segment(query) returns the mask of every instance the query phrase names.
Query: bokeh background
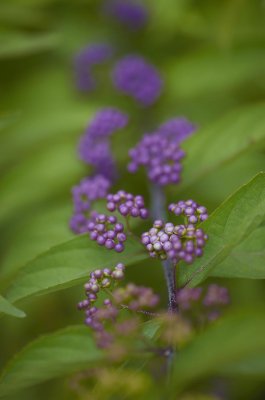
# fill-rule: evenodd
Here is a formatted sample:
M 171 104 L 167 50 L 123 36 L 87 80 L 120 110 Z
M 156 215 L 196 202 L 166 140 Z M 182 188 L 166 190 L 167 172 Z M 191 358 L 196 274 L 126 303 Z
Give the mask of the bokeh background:
M 131 144 L 135 144 L 144 132 L 174 116 L 185 116 L 203 128 L 215 122 L 231 111 L 264 101 L 265 87 L 265 41 L 264 20 L 265 2 L 260 0 L 169 0 L 144 2 L 150 13 L 150 19 L 146 27 L 138 32 L 132 32 L 102 14 L 102 2 L 95 0 L 0 0 L 0 79 L 1 201 L 0 214 L 1 244 L 0 291 L 4 290 L 21 266 L 41 252 L 72 237 L 67 223 L 71 214 L 71 187 L 90 171 L 77 159 L 76 145 L 89 120 L 98 108 L 106 106 L 119 106 L 131 115 L 129 128 L 114 137 L 113 149 L 119 164 L 121 181 L 124 188 L 148 196 L 144 174 L 131 177 L 126 173 L 127 152 Z M 147 110 L 140 109 L 130 100 L 116 93 L 111 84 L 109 76 L 111 64 L 97 71 L 100 83 L 98 90 L 91 94 L 80 94 L 75 87 L 73 75 L 73 56 L 83 47 L 91 43 L 107 41 L 115 46 L 117 57 L 132 53 L 142 54 L 159 69 L 165 82 L 165 90 L 157 103 Z M 21 347 L 41 334 L 51 332 L 70 324 L 81 323 L 81 318 L 74 308 L 82 293 L 82 287 L 75 287 L 57 293 L 35 298 L 33 302 L 19 305 L 27 312 L 27 319 L 18 320 L 8 317 L 1 319 L 0 340 L 0 362 L 1 366 Z M 168 192 L 168 198 L 192 197 L 213 210 L 234 190 L 264 168 L 264 146 L 259 145 L 222 165 L 185 189 L 171 188 Z M 234 305 L 264 304 L 264 282 L 245 280 L 218 280 L 230 287 Z M 74 399 L 66 380 L 57 380 L 20 393 L 12 398 L 22 400 L 55 398 Z M 152 286 L 166 299 L 163 277 L 159 266 L 144 262 L 129 271 L 130 278 L 137 282 L 150 284 L 150 270 L 152 278 Z M 261 399 L 265 396 L 262 380 L 254 378 L 239 380 L 235 378 L 228 384 L 235 399 Z

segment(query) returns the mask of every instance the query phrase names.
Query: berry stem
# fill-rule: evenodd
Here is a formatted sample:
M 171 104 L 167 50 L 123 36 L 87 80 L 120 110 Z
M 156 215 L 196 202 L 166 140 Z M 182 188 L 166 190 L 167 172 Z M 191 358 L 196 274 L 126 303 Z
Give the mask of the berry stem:
M 176 267 L 170 260 L 166 260 L 162 262 L 164 273 L 165 278 L 167 286 L 169 303 L 168 304 L 168 311 L 172 313 L 177 313 L 178 309 L 177 300 L 176 273 Z M 153 219 L 161 219 L 166 221 L 166 205 L 165 207 L 166 202 L 164 190 L 159 185 L 152 184 L 150 189 L 151 193 L 152 204 L 151 209 Z

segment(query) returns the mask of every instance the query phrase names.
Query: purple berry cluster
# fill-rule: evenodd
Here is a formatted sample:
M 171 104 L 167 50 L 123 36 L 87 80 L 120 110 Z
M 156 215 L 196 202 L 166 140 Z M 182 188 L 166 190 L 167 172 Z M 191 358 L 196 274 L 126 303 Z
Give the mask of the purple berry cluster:
M 120 263 L 112 270 L 108 268 L 101 269 L 97 269 L 90 273 L 90 278 L 84 286 L 87 298 L 83 301 L 79 302 L 77 306 L 79 310 L 86 310 L 86 316 L 90 316 L 91 308 L 93 314 L 94 307 L 94 303 L 97 299 L 97 295 L 101 289 L 111 288 L 110 287 L 116 281 L 122 280 L 124 277 L 125 265 Z
M 169 120 L 163 124 L 159 126 L 158 131 L 164 137 L 171 139 L 176 143 L 180 143 L 195 132 L 196 130 L 196 126 L 188 120 L 187 119 L 182 117 L 177 117 L 179 118 L 173 118 Z
M 156 257 L 162 260 L 169 259 L 176 263 L 183 261 L 190 264 L 194 261 L 196 257 L 201 257 L 203 254 L 203 249 L 206 243 L 207 236 L 202 229 L 194 227 L 192 224 L 186 225 L 178 225 L 174 226 L 174 224 L 169 222 L 164 224 L 162 220 L 156 220 L 153 225 L 153 226 L 149 231 L 142 234 L 141 240 L 148 251 L 151 257 Z
M 186 200 L 188 201 L 180 201 L 177 203 L 173 203 L 169 205 L 168 209 L 172 212 L 177 216 L 184 216 L 189 224 L 197 224 L 197 223 L 205 221 L 208 217 L 207 209 L 203 206 L 198 205 L 195 201 L 191 200 Z
M 90 239 L 97 242 L 101 246 L 105 246 L 105 248 L 110 250 L 113 249 L 120 254 L 124 249 L 124 243 L 127 238 L 124 232 L 124 225 L 118 222 L 116 216 L 108 216 L 103 214 L 99 214 L 94 211 L 91 215 L 90 219 L 87 225 L 87 229 L 90 234 Z
M 80 158 L 87 164 L 89 164 L 93 166 L 97 173 L 99 173 L 111 180 L 115 179 L 116 173 L 115 163 L 112 156 L 110 146 L 109 136 L 118 130 L 124 128 L 128 122 L 128 116 L 117 109 L 111 108 L 107 108 L 99 111 L 95 116 L 88 126 L 84 135 L 81 137 L 78 149 Z
M 124 190 L 120 190 L 115 194 L 107 194 L 107 209 L 111 212 L 118 211 L 122 216 L 127 217 L 131 216 L 132 217 L 139 217 L 143 219 L 148 218 L 148 211 L 145 207 L 144 201 L 143 197 L 139 195 L 135 196 L 130 193 L 125 192 Z
M 130 29 L 135 31 L 141 29 L 146 25 L 148 18 L 148 14 L 147 10 L 143 5 L 131 0 L 110 0 L 105 2 L 104 9 L 106 14 L 114 18 L 122 24 Z
M 193 262 L 196 257 L 201 257 L 208 237 L 201 228 L 197 228 L 196 224 L 201 221 L 199 216 L 204 215 L 203 220 L 205 220 L 208 216 L 205 208 L 197 205 L 194 201 L 189 200 L 185 202 L 181 200 L 179 203 L 170 205 L 170 210 L 172 211 L 176 210 L 177 215 L 181 215 L 188 216 L 188 224 L 175 225 L 170 222 L 165 223 L 161 220 L 155 220 L 153 226 L 149 231 L 142 234 L 141 240 L 148 251 L 151 257 L 159 257 L 161 260 L 170 259 L 175 263 L 183 261 L 189 264 Z M 201 212 L 197 217 L 198 209 L 199 207 Z M 188 210 L 188 215 L 184 212 Z M 196 216 L 196 220 L 191 217 Z M 180 204 L 183 208 L 179 207 Z
M 116 281 L 118 281 L 124 278 L 124 274 L 125 268 L 124 264 L 120 263 L 112 270 L 108 268 L 98 269 L 90 273 L 90 279 L 84 286 L 86 295 L 86 299 L 78 303 L 77 309 L 85 311 L 86 318 L 84 323 L 91 328 L 94 332 L 96 334 L 98 346 L 104 348 L 109 346 L 112 342 L 112 337 L 105 331 L 103 321 L 113 320 L 117 319 L 118 311 L 117 307 L 113 306 L 109 299 L 105 299 L 101 308 L 96 308 L 95 303 L 98 299 L 99 292 L 114 285 Z
M 139 103 L 144 106 L 151 106 L 157 99 L 160 96 L 163 84 L 160 75 L 153 65 L 146 62 L 144 58 L 135 55 L 131 55 L 125 57 L 118 61 L 113 71 L 113 81 L 114 85 L 118 90 L 135 99 Z
M 146 169 L 148 177 L 151 181 L 160 186 L 164 186 L 170 184 L 175 184 L 179 182 L 182 169 L 181 161 L 185 155 L 184 151 L 180 148 L 178 143 L 173 141 L 167 137 L 162 136 L 159 132 L 152 134 L 145 134 L 142 139 L 134 148 L 129 151 L 129 156 L 131 157 L 131 161 L 128 165 L 129 172 L 134 173 L 137 171 L 140 166 L 144 166 Z
M 203 321 L 205 317 L 209 321 L 216 319 L 220 316 L 221 308 L 229 304 L 230 300 L 228 289 L 220 286 L 216 284 L 211 284 L 206 288 L 199 287 L 193 288 L 184 288 L 179 290 L 177 294 L 177 300 L 180 311 L 182 313 L 192 312 L 196 306 L 200 311 L 200 320 Z
M 103 348 L 109 348 L 119 336 L 127 335 L 138 329 L 138 324 L 136 319 L 129 319 L 121 322 L 117 321 L 121 310 L 125 308 L 134 311 L 144 310 L 143 309 L 156 307 L 159 301 L 159 297 L 153 293 L 152 289 L 137 286 L 133 284 L 129 284 L 123 288 L 119 288 L 113 291 L 111 301 L 109 298 L 105 299 L 100 307 L 96 307 L 95 303 L 98 299 L 98 294 L 103 290 L 114 288 L 117 282 L 122 280 L 124 277 L 125 268 L 124 264 L 120 263 L 112 270 L 108 268 L 98 269 L 90 273 L 90 278 L 84 286 L 86 295 L 86 299 L 78 303 L 77 308 L 85 312 L 85 324 L 93 330 L 98 347 Z M 112 333 L 108 332 L 112 329 Z
M 88 231 L 88 223 L 90 212 L 93 202 L 106 196 L 110 188 L 110 183 L 108 179 L 101 175 L 97 175 L 85 178 L 81 180 L 79 184 L 73 187 L 72 191 L 72 195 L 74 206 L 74 213 L 70 221 L 70 228 L 77 234 L 84 233 Z
M 76 85 L 79 90 L 83 92 L 88 92 L 94 90 L 96 86 L 96 81 L 92 73 L 93 66 L 95 65 L 104 63 L 112 58 L 113 50 L 111 46 L 107 44 L 103 43 L 89 45 L 81 50 L 76 56 L 74 62 L 74 69 L 75 73 Z

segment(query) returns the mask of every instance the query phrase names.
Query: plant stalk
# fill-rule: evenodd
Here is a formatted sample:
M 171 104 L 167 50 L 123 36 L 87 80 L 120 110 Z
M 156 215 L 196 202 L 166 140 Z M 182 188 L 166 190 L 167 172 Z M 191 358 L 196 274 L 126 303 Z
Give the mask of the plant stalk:
M 162 262 L 168 293 L 168 311 L 172 313 L 177 313 L 178 309 L 177 300 L 176 272 L 176 267 L 170 260 L 166 260 Z M 164 189 L 157 185 L 152 184 L 151 188 L 152 210 L 151 208 L 152 217 L 155 219 L 161 219 L 166 221 L 166 203 Z

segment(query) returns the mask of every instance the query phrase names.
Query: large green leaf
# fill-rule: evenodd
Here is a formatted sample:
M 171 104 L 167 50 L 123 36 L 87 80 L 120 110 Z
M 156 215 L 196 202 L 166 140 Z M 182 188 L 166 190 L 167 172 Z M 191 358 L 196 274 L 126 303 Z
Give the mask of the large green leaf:
M 265 319 L 263 311 L 252 311 L 230 315 L 218 321 L 188 344 L 184 349 L 179 352 L 175 358 L 173 369 L 172 391 L 177 390 L 182 390 L 207 376 L 216 374 L 219 370 L 232 363 L 239 362 L 260 352 L 265 352 L 265 337 L 264 333 L 265 327 Z
M 13 306 L 13 305 L 2 296 L 0 294 L 0 315 L 1 313 L 5 314 L 20 318 L 21 318 L 25 317 L 25 313 L 22 311 Z
M 203 177 L 224 165 L 233 161 L 244 153 L 265 144 L 265 103 L 245 107 L 229 113 L 223 117 L 203 128 L 184 142 L 183 147 L 188 154 L 184 162 L 182 185 L 180 185 L 179 190 L 185 189 Z
M 95 347 L 92 339 L 89 334 L 89 330 L 84 326 L 72 326 L 57 332 L 39 338 L 31 343 L 16 355 L 6 367 L 0 379 L 0 397 L 6 396 L 22 389 L 48 380 L 57 377 L 68 375 L 79 370 L 94 367 L 99 360 L 103 358 L 99 350 Z
M 222 263 L 212 270 L 211 275 L 221 277 L 234 277 L 235 275 L 239 278 L 262 279 L 265 279 L 265 268 L 264 264 L 265 256 L 265 227 L 263 226 L 257 229 L 231 252 L 231 255 L 226 259 Z
M 180 266 L 181 274 L 180 278 L 182 283 L 189 281 L 191 285 L 195 285 L 208 277 L 217 266 L 224 262 L 229 263 L 229 259 L 237 247 L 242 241 L 247 239 L 264 220 L 265 212 L 265 173 L 260 173 L 247 184 L 243 186 L 234 194 L 225 201 L 201 226 L 209 236 L 209 240 L 206 246 L 204 256 L 196 261 L 193 265 L 188 267 L 183 265 Z M 260 265 L 260 269 L 257 276 L 257 266 L 252 272 L 250 264 L 245 276 L 243 270 L 235 269 L 229 269 L 227 274 L 222 270 L 222 276 L 237 277 L 250 277 L 255 278 L 263 276 L 264 265 Z M 220 271 L 220 266 L 217 270 Z
M 122 262 L 128 265 L 144 259 L 148 258 L 148 254 L 144 251 L 140 243 L 133 238 L 129 238 L 126 242 L 126 250 L 122 253 L 117 253 L 114 251 L 110 251 L 90 240 L 87 235 L 83 235 L 74 239 L 54 247 L 31 261 L 23 268 L 14 280 L 6 296 L 9 301 L 14 302 L 31 296 L 50 292 L 69 287 L 84 280 L 88 275 L 91 270 L 104 267 L 113 267 L 117 262 Z

